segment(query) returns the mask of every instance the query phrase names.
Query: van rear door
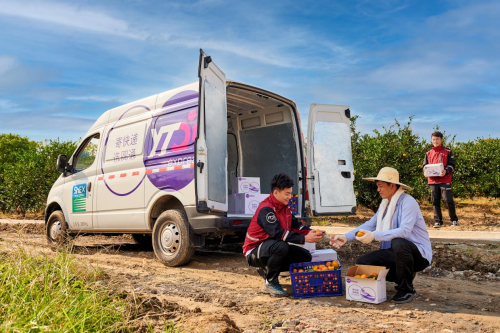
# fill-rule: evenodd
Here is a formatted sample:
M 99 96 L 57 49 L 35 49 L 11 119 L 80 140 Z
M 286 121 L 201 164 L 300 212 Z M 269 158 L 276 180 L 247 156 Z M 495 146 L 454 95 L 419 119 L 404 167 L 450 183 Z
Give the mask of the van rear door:
M 348 106 L 317 104 L 311 104 L 308 123 L 307 148 L 308 188 L 311 208 L 313 216 L 354 214 L 356 210 L 356 200 L 353 185 L 354 180 L 351 143 L 350 124 L 350 111 Z
M 197 210 L 202 213 L 221 212 L 227 212 L 228 208 L 227 163 L 227 113 L 226 80 L 225 75 L 208 56 L 200 49 L 200 56 L 198 76 L 200 81 L 198 137 L 196 141 L 196 186 Z

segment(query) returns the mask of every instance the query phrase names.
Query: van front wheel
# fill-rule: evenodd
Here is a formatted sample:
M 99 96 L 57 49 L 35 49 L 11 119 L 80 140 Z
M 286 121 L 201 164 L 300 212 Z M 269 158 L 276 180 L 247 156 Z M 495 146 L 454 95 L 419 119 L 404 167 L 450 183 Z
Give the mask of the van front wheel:
M 156 257 L 167 266 L 173 267 L 183 265 L 189 262 L 194 254 L 195 249 L 190 246 L 189 231 L 189 223 L 185 211 L 173 209 L 164 212 L 159 216 L 153 228 L 153 247 Z
M 46 236 L 48 244 L 53 248 L 66 244 L 68 242 L 69 238 L 67 227 L 64 215 L 62 211 L 57 210 L 52 213 L 49 218 L 46 225 Z

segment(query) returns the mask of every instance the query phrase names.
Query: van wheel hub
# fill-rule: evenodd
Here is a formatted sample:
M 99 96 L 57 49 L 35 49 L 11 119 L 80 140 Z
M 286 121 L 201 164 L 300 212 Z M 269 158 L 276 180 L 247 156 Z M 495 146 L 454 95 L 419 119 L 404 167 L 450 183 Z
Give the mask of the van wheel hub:
M 61 233 L 61 225 L 60 221 L 55 221 L 50 227 L 50 236 L 53 240 L 57 240 L 58 237 Z
M 179 230 L 175 224 L 171 223 L 165 225 L 161 232 L 160 240 L 160 244 L 164 253 L 173 255 L 176 252 L 180 245 L 181 239 Z

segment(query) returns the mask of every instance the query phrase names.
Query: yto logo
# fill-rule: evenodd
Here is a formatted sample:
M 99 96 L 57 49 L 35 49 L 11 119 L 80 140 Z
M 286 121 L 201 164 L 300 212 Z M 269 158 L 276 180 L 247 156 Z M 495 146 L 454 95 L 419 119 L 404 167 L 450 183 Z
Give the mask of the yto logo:
M 148 157 L 152 157 L 156 155 L 161 155 L 165 154 L 168 148 L 175 131 L 179 130 L 182 124 L 186 124 L 190 133 L 189 126 L 185 123 L 184 123 L 177 123 L 161 127 L 157 133 L 155 128 L 151 128 L 151 133 L 153 141 L 153 149 Z M 188 142 L 189 140 L 189 135 L 186 135 Z M 176 149 L 173 146 L 172 149 Z

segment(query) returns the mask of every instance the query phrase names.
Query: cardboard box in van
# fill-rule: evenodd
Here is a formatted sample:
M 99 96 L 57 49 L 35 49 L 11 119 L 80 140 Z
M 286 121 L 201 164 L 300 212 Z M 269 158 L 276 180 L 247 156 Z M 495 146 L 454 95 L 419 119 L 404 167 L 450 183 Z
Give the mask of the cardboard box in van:
M 259 194 L 241 193 L 233 195 L 235 199 L 234 198 L 234 203 L 235 207 L 234 212 L 236 214 L 252 214 L 253 217 L 260 203 L 268 197 L 269 197 L 269 194 Z
M 260 179 L 259 177 L 235 177 L 232 181 L 232 186 L 233 194 L 249 193 L 252 194 L 261 194 Z
M 386 277 L 389 271 L 386 267 L 363 265 L 356 265 L 348 269 L 345 279 L 346 283 L 346 299 L 355 301 L 378 304 L 387 300 L 386 287 Z M 374 280 L 373 278 L 367 278 L 355 277 L 355 276 L 364 274 L 368 276 L 373 273 L 377 273 L 378 277 Z
M 269 184 L 276 173 L 284 172 L 294 180 L 293 193 L 298 194 L 295 217 L 303 223 L 310 224 L 309 210 L 315 216 L 355 214 L 356 205 L 351 146 L 350 120 L 351 114 L 349 107 L 344 105 L 311 104 L 305 143 L 298 107 L 293 100 L 266 89 L 230 80 L 208 55 L 200 49 L 197 77 L 193 77 L 194 82 L 162 92 L 104 111 L 84 136 L 72 156 L 59 155 L 56 168 L 61 174 L 49 192 L 45 214 L 46 236 L 49 243 L 55 244 L 73 234 L 131 234 L 136 242 L 152 244 L 156 257 L 167 266 L 180 266 L 190 261 L 196 247 L 204 247 L 206 238 L 223 239 L 223 235 L 245 236 L 249 224 L 257 206 L 267 195 L 245 193 L 236 195 L 253 195 L 259 197 L 245 198 L 240 206 L 242 214 L 233 213 L 230 208 L 231 179 L 236 175 L 250 175 L 259 179 L 261 184 Z M 250 182 L 247 190 L 258 188 Z

